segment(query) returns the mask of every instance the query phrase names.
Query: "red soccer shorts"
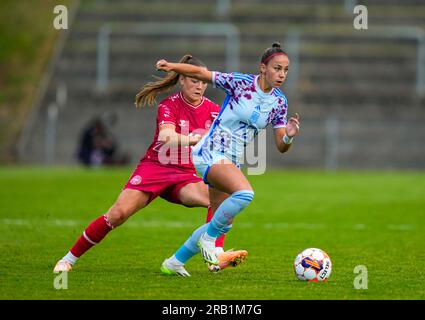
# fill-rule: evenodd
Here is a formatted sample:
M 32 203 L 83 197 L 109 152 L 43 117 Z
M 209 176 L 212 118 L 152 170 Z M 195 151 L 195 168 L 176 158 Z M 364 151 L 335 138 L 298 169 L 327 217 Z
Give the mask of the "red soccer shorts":
M 172 166 L 161 165 L 159 162 L 142 159 L 139 163 L 123 189 L 133 189 L 150 193 L 149 203 L 158 196 L 172 203 L 182 204 L 179 197 L 179 193 L 181 188 L 190 183 L 195 183 L 202 182 L 202 179 L 197 176 L 194 169 L 185 169 Z

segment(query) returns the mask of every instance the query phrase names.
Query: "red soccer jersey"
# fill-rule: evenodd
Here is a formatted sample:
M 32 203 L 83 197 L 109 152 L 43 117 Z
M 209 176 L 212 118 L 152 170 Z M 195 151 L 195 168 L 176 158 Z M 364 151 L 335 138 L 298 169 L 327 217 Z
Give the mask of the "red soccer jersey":
M 161 101 L 158 107 L 156 132 L 153 141 L 142 160 L 147 159 L 160 162 L 165 165 L 172 165 L 180 167 L 194 169 L 191 157 L 191 147 L 187 146 L 170 147 L 158 140 L 159 126 L 163 124 L 173 124 L 177 133 L 184 135 L 188 135 L 191 133 L 204 135 L 220 111 L 220 107 L 205 97 L 202 98 L 202 102 L 196 107 L 185 100 L 182 93 L 179 92 L 168 97 Z

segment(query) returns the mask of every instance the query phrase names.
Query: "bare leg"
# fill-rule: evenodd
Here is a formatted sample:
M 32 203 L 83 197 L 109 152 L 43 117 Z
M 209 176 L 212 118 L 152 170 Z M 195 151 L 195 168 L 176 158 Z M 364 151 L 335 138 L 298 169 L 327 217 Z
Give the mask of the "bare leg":
M 228 197 L 228 194 L 219 191 L 213 188 L 209 188 L 204 182 L 199 182 L 197 183 L 192 183 L 188 184 L 181 189 L 179 194 L 180 200 L 183 204 L 189 207 L 208 207 L 207 213 L 207 217 L 206 222 L 208 223 L 212 218 L 215 211 L 221 203 L 223 201 Z M 225 234 L 216 239 L 216 247 L 223 248 L 224 244 Z M 217 193 L 217 196 L 212 196 L 213 199 L 217 198 L 216 202 L 210 204 L 210 193 Z
M 208 207 L 210 204 L 208 187 L 203 181 L 195 183 L 190 183 L 186 185 L 180 189 L 179 197 L 181 202 L 185 205 L 189 207 Z
M 247 207 L 252 200 L 254 193 L 248 181 L 236 165 L 230 162 L 224 161 L 223 162 L 212 165 L 209 171 L 207 177 L 208 182 L 212 184 L 217 190 L 231 195 L 228 198 L 221 202 L 211 221 L 206 226 L 199 228 L 194 232 L 192 242 L 199 236 L 199 246 L 204 260 L 214 265 L 218 265 L 219 261 L 216 255 L 216 248 L 215 244 L 216 240 L 220 235 L 225 234 L 229 231 L 232 225 L 234 217 Z M 218 203 L 223 199 L 219 199 L 219 193 L 212 193 L 211 203 Z
M 106 214 L 108 221 L 112 224 L 114 228 L 122 224 L 132 215 L 138 211 L 146 206 L 148 202 L 150 194 L 146 192 L 132 189 L 124 189 L 120 194 L 116 201 Z
M 241 171 L 234 164 L 229 161 L 223 161 L 223 163 L 214 164 L 210 169 L 208 173 L 207 178 L 208 182 L 212 184 L 217 190 L 230 194 L 243 190 L 253 190 L 249 182 Z
M 120 194 L 114 205 L 110 208 L 106 214 L 101 216 L 96 219 L 85 229 L 83 233 L 70 250 L 61 260 L 59 260 L 54 269 L 55 272 L 68 271 L 72 271 L 72 265 L 86 252 L 92 247 L 102 241 L 109 231 L 125 222 L 130 216 L 147 205 L 149 198 L 149 193 L 130 189 L 125 189 Z
M 234 164 L 230 163 L 218 164 L 213 165 L 209 171 L 207 178 L 216 190 L 210 192 L 210 202 L 218 209 L 210 223 L 205 224 L 196 229 L 189 238 L 176 252 L 173 256 L 163 262 L 164 271 L 162 272 L 167 273 L 165 269 L 169 270 L 174 269 L 179 270 L 192 257 L 200 251 L 206 262 L 219 267 L 220 261 L 216 254 L 216 250 L 215 241 L 218 235 L 225 233 L 229 230 L 234 216 L 251 202 L 253 195 L 252 188 L 242 172 Z M 235 259 L 245 258 L 248 252 L 244 251 L 227 260 L 238 263 Z M 208 232 L 213 223 L 214 234 Z M 224 211 L 223 206 L 228 207 Z

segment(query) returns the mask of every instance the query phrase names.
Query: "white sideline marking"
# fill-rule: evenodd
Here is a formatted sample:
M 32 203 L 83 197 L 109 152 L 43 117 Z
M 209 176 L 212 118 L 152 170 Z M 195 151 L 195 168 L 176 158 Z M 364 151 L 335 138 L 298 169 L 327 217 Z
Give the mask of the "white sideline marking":
M 365 230 L 365 227 L 367 227 L 363 224 L 354 224 L 353 227 L 354 230 Z
M 315 229 L 320 229 L 324 227 L 324 225 L 322 224 L 314 224 L 296 223 L 292 224 L 288 223 L 267 223 L 263 225 L 263 228 L 268 229 L 304 229 L 308 230 Z
M 0 225 L 31 226 L 39 225 L 63 227 L 86 227 L 90 222 L 90 218 L 86 221 L 81 220 L 59 219 L 47 220 L 23 219 L 12 219 L 6 218 L 4 219 L 0 219 Z M 258 224 L 247 222 L 236 223 L 237 228 L 251 228 L 276 229 L 297 229 L 306 230 L 323 229 L 327 228 L 327 225 L 315 223 L 310 224 L 302 223 L 285 223 L 281 222 L 277 223 L 272 223 Z M 136 228 L 194 228 L 198 226 L 197 222 L 166 221 L 158 220 L 151 220 L 149 221 L 128 221 L 125 226 Z M 414 226 L 410 224 L 389 224 L 381 226 L 389 230 L 406 231 L 414 230 Z M 354 230 L 361 231 L 366 230 L 367 225 L 363 224 L 353 224 L 351 225 L 346 225 L 341 227 L 341 230 L 345 230 L 347 227 Z
M 9 225 L 29 225 L 28 220 L 20 219 L 2 219 L 1 222 L 2 224 Z
M 197 226 L 193 223 L 184 222 L 176 221 L 161 221 L 155 220 L 157 221 L 144 221 L 140 222 L 130 221 L 125 224 L 129 226 L 130 227 L 134 227 L 138 228 L 143 227 L 148 227 L 155 228 L 159 227 L 176 228 L 180 228 L 193 227 Z
M 388 224 L 388 229 L 392 230 L 407 231 L 412 229 L 412 225 L 408 224 L 390 224 L 389 226 Z
M 52 221 L 52 223 L 58 226 L 67 226 L 71 227 L 73 226 L 77 226 L 82 222 L 75 220 L 68 220 L 56 219 Z

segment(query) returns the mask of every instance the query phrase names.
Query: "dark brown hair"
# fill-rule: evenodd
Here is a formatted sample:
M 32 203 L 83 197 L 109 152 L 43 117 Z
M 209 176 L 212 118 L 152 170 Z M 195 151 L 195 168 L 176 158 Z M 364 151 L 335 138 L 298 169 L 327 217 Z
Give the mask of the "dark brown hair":
M 279 54 L 282 54 L 288 56 L 286 52 L 282 50 L 282 47 L 280 43 L 276 42 L 274 42 L 270 48 L 266 49 L 261 58 L 261 63 L 267 64 L 271 59 L 273 57 Z

